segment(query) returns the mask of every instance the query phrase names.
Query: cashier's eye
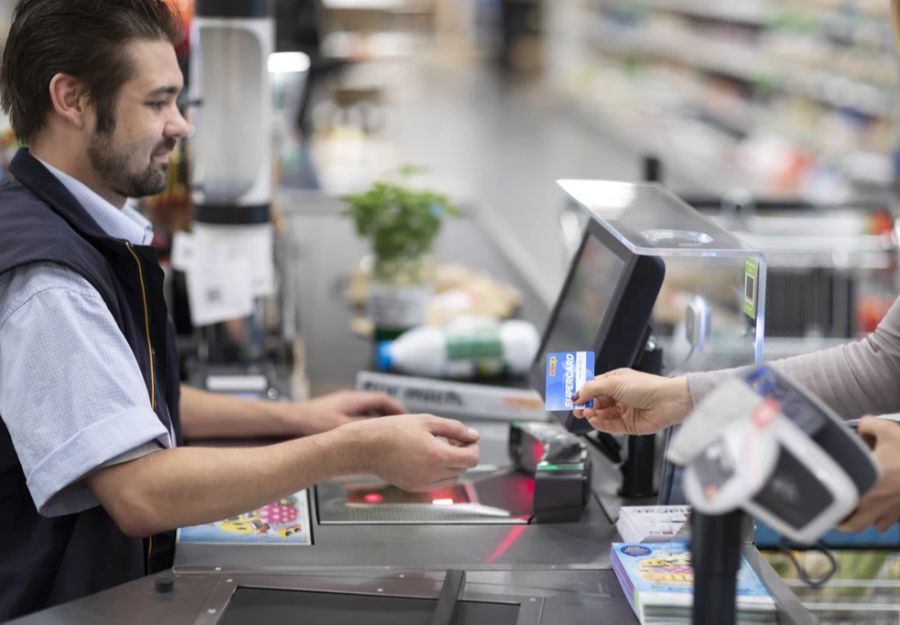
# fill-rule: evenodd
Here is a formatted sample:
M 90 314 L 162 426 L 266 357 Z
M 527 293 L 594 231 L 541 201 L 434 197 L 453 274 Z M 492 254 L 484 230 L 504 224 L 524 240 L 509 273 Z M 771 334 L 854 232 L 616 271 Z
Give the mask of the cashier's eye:
M 146 102 L 146 105 L 155 110 L 160 111 L 164 109 L 167 104 L 167 101 L 162 100 L 160 101 L 150 101 Z

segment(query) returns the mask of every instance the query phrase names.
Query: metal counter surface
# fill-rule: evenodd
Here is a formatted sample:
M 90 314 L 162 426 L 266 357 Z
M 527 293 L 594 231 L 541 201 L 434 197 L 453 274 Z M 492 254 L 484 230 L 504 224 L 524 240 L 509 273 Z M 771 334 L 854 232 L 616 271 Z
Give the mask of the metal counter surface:
M 468 570 L 501 566 L 559 569 L 609 568 L 609 546 L 616 536 L 615 529 L 594 495 L 590 501 L 581 521 L 576 523 L 518 525 L 470 524 L 445 525 L 383 524 L 319 525 L 315 521 L 317 511 L 315 497 L 310 497 L 310 509 L 313 516 L 313 546 L 245 545 L 229 545 L 180 543 L 176 560 L 176 571 L 183 572 L 206 570 L 217 567 L 232 571 L 298 571 L 331 567 L 344 568 L 350 563 L 355 567 L 408 567 L 444 570 L 448 568 L 464 568 Z M 479 423 L 478 427 L 489 444 L 482 446 L 482 462 L 500 466 L 509 465 L 505 449 L 505 439 L 509 424 Z M 593 479 L 598 488 L 613 488 L 618 470 L 600 457 L 595 457 Z
M 55 624 L 78 625 L 182 625 L 193 623 L 199 618 L 216 617 L 207 606 L 218 584 L 231 580 L 301 587 L 346 587 L 350 585 L 363 589 L 380 587 L 390 594 L 393 587 L 431 588 L 431 596 L 437 597 L 445 573 L 399 570 L 370 572 L 353 569 L 342 574 L 331 571 L 313 572 L 303 575 L 242 579 L 238 576 L 226 573 L 180 574 L 176 576 L 173 592 L 161 595 L 154 590 L 156 576 L 141 579 L 69 604 L 60 606 L 11 622 L 20 625 Z M 626 625 L 637 623 L 612 572 L 607 570 L 578 572 L 546 571 L 495 570 L 468 572 L 463 598 L 506 598 L 511 596 L 527 601 L 534 599 L 541 602 L 541 622 L 550 624 L 595 625 L 599 624 Z
M 222 584 L 305 589 L 326 589 L 330 592 L 382 592 L 404 596 L 437 596 L 447 568 L 458 568 L 468 572 L 464 599 L 541 600 L 541 623 L 584 625 L 638 623 L 613 572 L 609 569 L 608 552 L 616 533 L 594 499 L 580 523 L 521 526 L 315 526 L 313 547 L 252 545 L 180 546 L 173 593 L 155 592 L 155 575 L 14 621 L 19 625 L 101 625 L 123 623 L 138 625 L 168 625 L 213 622 L 217 614 L 209 612 L 211 605 L 221 606 Z M 748 546 L 744 553 L 779 602 L 779 622 L 785 625 L 806 625 L 816 622 L 755 548 Z M 599 477 L 609 468 L 598 467 Z

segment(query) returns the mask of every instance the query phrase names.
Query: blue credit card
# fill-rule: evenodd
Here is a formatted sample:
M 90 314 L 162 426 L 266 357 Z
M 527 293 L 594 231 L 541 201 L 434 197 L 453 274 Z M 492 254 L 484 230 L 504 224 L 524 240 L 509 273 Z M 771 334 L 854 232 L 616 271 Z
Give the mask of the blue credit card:
M 546 380 L 545 407 L 548 411 L 565 411 L 578 408 L 593 407 L 593 400 L 577 405 L 573 403 L 571 397 L 588 380 L 594 378 L 594 353 L 590 351 L 580 351 L 576 352 L 554 352 L 546 354 L 545 369 Z

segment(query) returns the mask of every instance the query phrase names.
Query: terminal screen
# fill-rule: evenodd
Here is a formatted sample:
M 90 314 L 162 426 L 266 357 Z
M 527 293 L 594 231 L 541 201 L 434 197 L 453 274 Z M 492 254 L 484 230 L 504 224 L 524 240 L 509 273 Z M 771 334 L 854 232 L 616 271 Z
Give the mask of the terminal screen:
M 553 326 L 550 330 L 543 352 L 592 350 L 607 312 L 611 305 L 619 282 L 626 267 L 626 261 L 595 237 L 589 236 L 582 247 L 567 290 L 563 297 Z

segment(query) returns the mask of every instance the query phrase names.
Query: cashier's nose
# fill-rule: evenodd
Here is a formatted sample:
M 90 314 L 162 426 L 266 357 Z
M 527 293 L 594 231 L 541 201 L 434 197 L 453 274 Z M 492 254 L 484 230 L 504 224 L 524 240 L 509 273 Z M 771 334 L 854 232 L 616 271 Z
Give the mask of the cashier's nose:
M 175 109 L 165 128 L 165 133 L 167 138 L 182 138 L 187 136 L 190 128 L 189 124 L 179 110 Z

